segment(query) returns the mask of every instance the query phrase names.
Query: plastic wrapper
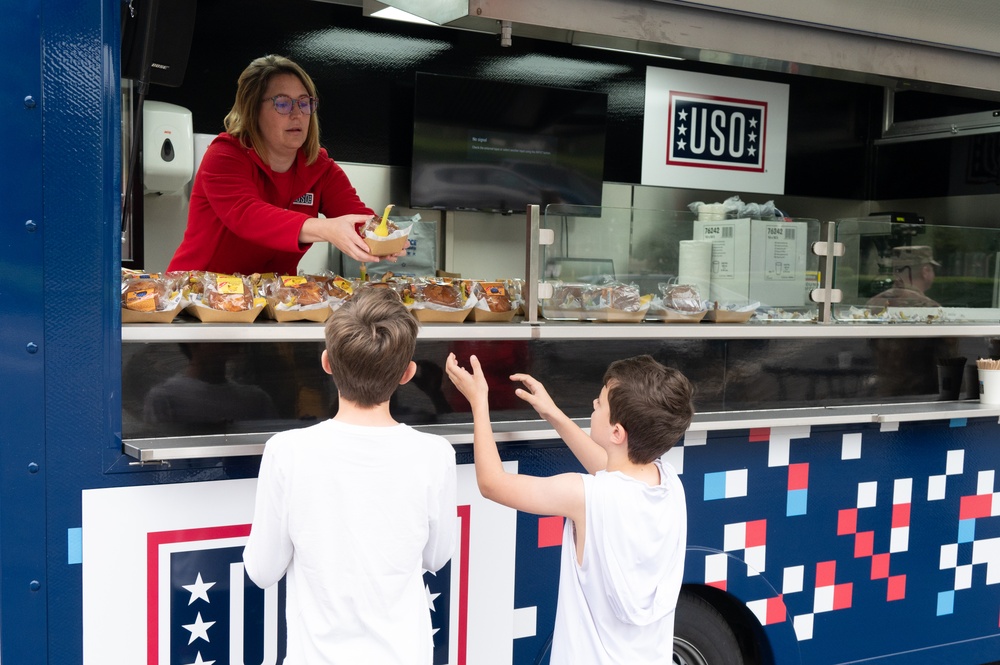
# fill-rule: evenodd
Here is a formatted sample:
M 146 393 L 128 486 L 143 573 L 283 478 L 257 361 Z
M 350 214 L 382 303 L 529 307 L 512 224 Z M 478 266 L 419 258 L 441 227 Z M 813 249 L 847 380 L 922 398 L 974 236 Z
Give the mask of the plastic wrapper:
M 387 222 L 388 236 L 382 236 L 376 235 L 375 230 L 381 221 L 381 217 L 372 217 L 362 229 L 362 235 L 372 254 L 378 256 L 392 255 L 398 253 L 407 247 L 409 243 L 409 235 L 412 223 L 404 227 L 399 226 L 389 218 Z
M 726 218 L 771 219 L 777 217 L 784 217 L 784 213 L 777 209 L 772 199 L 764 203 L 744 203 L 738 195 L 730 197 L 721 203 L 708 203 L 697 201 L 689 204 L 689 209 L 696 214 L 704 213 L 706 209 L 704 206 L 721 206 L 721 208 L 712 208 L 712 213 L 719 212 Z

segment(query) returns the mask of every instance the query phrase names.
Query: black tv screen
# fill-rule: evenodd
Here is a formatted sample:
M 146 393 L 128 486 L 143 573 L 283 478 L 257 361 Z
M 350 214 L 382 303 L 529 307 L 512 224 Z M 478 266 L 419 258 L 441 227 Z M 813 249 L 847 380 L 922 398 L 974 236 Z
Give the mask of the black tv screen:
M 413 152 L 410 207 L 509 213 L 525 211 L 529 205 L 567 204 L 599 206 L 601 202 L 607 117 L 607 95 L 603 93 L 422 73 L 417 73 L 415 85 Z

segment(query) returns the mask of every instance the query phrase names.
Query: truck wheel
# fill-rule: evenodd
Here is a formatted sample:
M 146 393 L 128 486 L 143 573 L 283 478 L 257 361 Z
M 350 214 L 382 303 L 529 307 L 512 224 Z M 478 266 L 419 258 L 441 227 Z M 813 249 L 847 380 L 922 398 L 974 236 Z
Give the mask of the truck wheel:
M 720 612 L 704 599 L 695 594 L 682 591 L 679 597 L 675 618 L 673 665 L 744 665 L 744 660 L 735 635 Z

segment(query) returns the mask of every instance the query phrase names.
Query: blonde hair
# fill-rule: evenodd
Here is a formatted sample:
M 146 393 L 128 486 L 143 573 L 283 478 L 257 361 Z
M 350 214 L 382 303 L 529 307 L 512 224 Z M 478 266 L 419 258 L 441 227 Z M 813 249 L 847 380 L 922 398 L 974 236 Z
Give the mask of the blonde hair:
M 341 397 L 363 407 L 372 407 L 388 401 L 396 389 L 414 355 L 419 325 L 395 292 L 387 288 L 363 287 L 328 320 L 325 329 L 327 357 L 334 382 Z
M 266 163 L 269 159 L 259 127 L 259 118 L 263 98 L 272 77 L 282 74 L 290 74 L 299 78 L 310 96 L 317 97 L 315 84 L 302 67 L 284 56 L 270 54 L 253 60 L 243 71 L 238 80 L 238 86 L 234 104 L 224 120 L 224 127 L 229 134 L 238 139 L 243 146 L 255 150 Z M 302 148 L 306 157 L 307 164 L 312 164 L 317 159 L 320 147 L 318 114 L 314 111 L 309 116 L 306 140 Z

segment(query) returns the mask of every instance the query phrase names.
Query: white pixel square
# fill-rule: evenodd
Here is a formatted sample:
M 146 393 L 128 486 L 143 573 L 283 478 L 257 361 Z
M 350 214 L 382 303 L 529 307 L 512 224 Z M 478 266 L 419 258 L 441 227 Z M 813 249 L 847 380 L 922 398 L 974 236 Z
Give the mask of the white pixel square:
M 972 582 L 973 566 L 970 564 L 956 567 L 955 572 L 955 590 L 968 589 L 972 587 Z
M 744 549 L 746 545 L 746 522 L 728 524 L 724 526 L 724 551 L 728 552 L 738 550 Z
M 994 490 L 994 480 L 995 470 L 985 470 L 979 472 L 977 479 L 977 495 L 981 495 L 992 494 Z
M 804 566 L 799 565 L 785 568 L 783 573 L 782 594 L 789 594 L 803 591 L 804 571 Z
M 692 431 L 688 430 L 685 434 L 682 441 L 682 446 L 695 446 L 706 445 L 708 432 L 706 430 L 698 431 Z
M 1000 583 L 1000 538 L 990 538 L 992 539 L 978 540 L 973 542 L 972 564 L 986 564 L 987 568 L 986 584 L 990 585 Z
M 789 463 L 789 457 L 790 441 L 785 438 L 776 438 L 772 430 L 768 451 L 768 467 L 774 467 L 787 466 Z
M 746 606 L 755 616 L 762 626 L 767 625 L 767 599 L 760 599 L 747 602 Z
M 939 569 L 943 570 L 957 567 L 958 548 L 958 544 L 956 543 L 941 545 Z
M 897 421 L 891 422 L 883 421 L 880 426 L 880 432 L 894 432 L 899 430 L 899 422 Z
M 912 478 L 904 478 L 894 480 L 893 500 L 893 504 L 906 504 L 911 503 L 912 491 Z
M 676 473 L 680 476 L 683 472 L 684 460 L 684 447 L 675 445 L 662 456 L 662 459 L 672 466 Z
M 861 458 L 862 433 L 852 433 L 843 435 L 842 442 L 842 446 L 841 459 L 844 460 Z
M 991 503 L 991 516 L 996 516 L 1000 515 L 1000 493 L 993 493 Z
M 964 465 L 964 450 L 962 449 L 948 451 L 946 465 L 946 475 L 958 475 L 963 473 Z
M 706 556 L 705 561 L 705 582 L 708 583 L 718 582 L 727 580 L 727 568 L 729 556 L 719 553 Z
M 536 635 L 537 613 L 537 607 L 533 607 L 516 608 L 513 613 L 513 638 L 516 639 L 526 637 L 532 637 Z
M 799 641 L 810 640 L 813 636 L 814 615 L 810 613 L 795 616 L 793 620 L 793 624 L 796 636 Z
M 761 572 L 765 572 L 766 545 L 745 548 L 744 559 L 748 567 L 748 577 L 757 575 Z
M 890 528 L 890 553 L 906 552 L 908 548 L 909 526 L 905 527 Z
M 936 475 L 930 477 L 928 481 L 928 501 L 943 500 L 946 495 L 946 484 L 947 476 L 943 475 Z
M 876 506 L 877 487 L 878 485 L 877 481 L 859 483 L 858 488 L 857 508 L 868 508 Z
M 815 591 L 814 602 L 814 613 L 828 612 L 833 610 L 834 602 L 834 584 L 829 586 L 817 587 Z
M 742 469 L 740 470 L 731 470 L 726 472 L 725 491 L 725 498 L 734 498 L 747 496 L 748 484 L 748 469 Z

